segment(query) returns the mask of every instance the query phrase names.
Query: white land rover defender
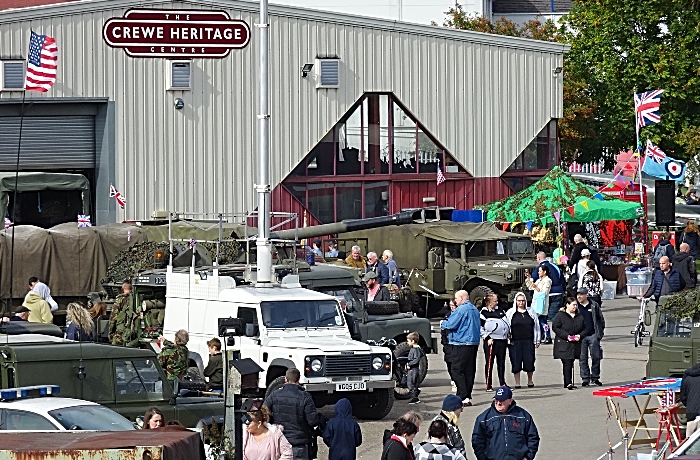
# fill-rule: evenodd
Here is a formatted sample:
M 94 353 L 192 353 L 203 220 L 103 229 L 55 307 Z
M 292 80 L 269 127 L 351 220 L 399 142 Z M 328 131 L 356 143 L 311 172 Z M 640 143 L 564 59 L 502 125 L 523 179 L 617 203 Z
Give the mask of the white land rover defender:
M 279 283 L 275 283 L 270 287 L 257 287 L 230 276 L 220 276 L 217 269 L 195 272 L 194 268 L 182 269 L 168 267 L 164 333 L 171 337 L 179 329 L 188 330 L 190 338 L 188 348 L 193 353 L 198 353 L 205 363 L 208 355 L 207 341 L 219 335 L 218 324 L 220 318 L 239 318 L 243 323 L 243 335 L 233 338 L 233 345 L 227 348 L 240 351 L 241 358 L 251 358 L 263 368 L 259 382 L 260 390 L 268 394 L 284 384 L 284 374 L 288 368 L 298 368 L 301 373 L 301 383 L 312 396 L 317 407 L 335 403 L 339 399 L 345 397 L 351 401 L 354 415 L 360 418 L 378 420 L 388 415 L 393 405 L 392 354 L 388 348 L 371 346 L 351 339 L 348 327 L 336 298 L 325 294 L 301 288 L 296 275 L 288 275 Z

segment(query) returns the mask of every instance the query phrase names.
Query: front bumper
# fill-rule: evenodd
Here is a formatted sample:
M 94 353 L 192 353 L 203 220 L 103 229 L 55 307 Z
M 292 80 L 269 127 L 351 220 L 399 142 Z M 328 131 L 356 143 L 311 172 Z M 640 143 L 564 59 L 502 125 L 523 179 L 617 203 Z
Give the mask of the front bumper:
M 332 393 L 336 391 L 336 383 L 306 383 L 302 385 L 307 392 L 321 392 Z M 366 391 L 371 392 L 376 389 L 391 388 L 393 389 L 395 386 L 395 380 L 387 380 L 385 381 L 366 381 Z M 345 383 L 343 382 L 337 382 L 340 383 Z

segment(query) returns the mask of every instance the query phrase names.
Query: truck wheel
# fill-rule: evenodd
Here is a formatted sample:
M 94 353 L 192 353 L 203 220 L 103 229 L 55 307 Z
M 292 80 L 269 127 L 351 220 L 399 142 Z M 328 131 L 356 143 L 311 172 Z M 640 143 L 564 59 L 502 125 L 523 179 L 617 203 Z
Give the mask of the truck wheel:
M 488 287 L 484 286 L 478 286 L 472 290 L 469 294 L 469 299 L 472 304 L 480 310 L 484 303 L 484 298 L 489 294 L 494 294 L 493 290 Z
M 265 399 L 267 399 L 272 392 L 281 388 L 285 383 L 285 375 L 278 377 L 271 381 L 269 385 L 267 387 L 265 394 Z
M 364 397 L 351 400 L 353 408 L 353 414 L 360 419 L 371 420 L 380 420 L 386 417 L 390 412 L 393 406 L 394 398 L 393 390 L 389 388 L 380 388 L 368 394 Z
M 201 375 L 197 366 L 192 366 L 188 368 L 187 372 L 184 377 L 183 380 L 189 381 L 191 382 L 206 383 L 205 379 Z
M 428 361 L 427 357 L 424 352 L 419 363 L 419 369 L 418 384 L 420 385 L 426 377 L 428 369 Z M 406 342 L 400 342 L 395 348 L 393 352 L 396 358 L 403 357 L 407 357 L 410 350 L 410 345 Z
M 399 313 L 399 306 L 397 302 L 391 301 L 384 301 L 380 302 L 366 302 L 365 306 L 368 314 L 373 315 L 387 315 Z

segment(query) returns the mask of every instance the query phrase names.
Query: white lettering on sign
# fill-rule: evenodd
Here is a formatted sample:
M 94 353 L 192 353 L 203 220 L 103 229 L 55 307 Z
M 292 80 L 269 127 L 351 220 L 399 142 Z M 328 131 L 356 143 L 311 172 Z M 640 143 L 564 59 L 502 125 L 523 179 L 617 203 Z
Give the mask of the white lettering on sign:
M 215 41 L 217 39 L 222 39 L 221 31 L 217 28 L 218 29 L 215 29 L 214 37 Z
M 117 26 L 118 27 L 114 27 L 113 32 L 114 37 L 117 38 L 122 38 L 121 33 L 121 27 Z
M 180 34 L 179 36 L 180 30 L 177 28 L 172 28 L 171 31 L 171 39 L 179 39 Z

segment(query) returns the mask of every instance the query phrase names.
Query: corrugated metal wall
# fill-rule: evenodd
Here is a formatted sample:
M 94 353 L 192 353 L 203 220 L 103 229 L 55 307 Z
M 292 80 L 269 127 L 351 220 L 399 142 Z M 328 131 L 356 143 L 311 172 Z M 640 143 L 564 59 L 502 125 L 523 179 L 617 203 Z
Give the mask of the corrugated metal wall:
M 255 208 L 257 83 L 257 3 L 220 0 L 182 2 L 119 0 L 98 0 L 7 12 L 0 17 L 0 58 L 25 57 L 30 29 L 55 37 L 59 47 L 59 76 L 55 87 L 45 95 L 27 94 L 28 99 L 40 97 L 107 97 L 115 102 L 115 185 L 129 198 L 125 218 L 142 220 L 156 210 L 186 210 L 192 212 L 241 212 Z M 423 26 L 284 7 L 271 7 L 271 153 L 271 186 L 277 185 L 365 91 L 392 91 L 468 171 L 476 177 L 498 177 L 550 119 L 561 116 L 561 79 L 553 77 L 552 69 L 562 65 L 562 45 Z M 167 59 L 128 58 L 122 50 L 109 48 L 102 40 L 102 26 L 109 17 L 120 17 L 131 7 L 210 9 L 226 8 L 232 18 L 246 20 L 254 34 L 249 46 L 220 60 L 193 59 L 192 91 L 166 91 Z M 302 79 L 299 68 L 319 55 L 337 55 L 340 59 L 340 88 L 316 90 L 316 73 Z M 21 92 L 0 92 L 0 98 L 21 98 Z M 175 110 L 173 102 L 177 96 L 185 101 L 183 110 Z

